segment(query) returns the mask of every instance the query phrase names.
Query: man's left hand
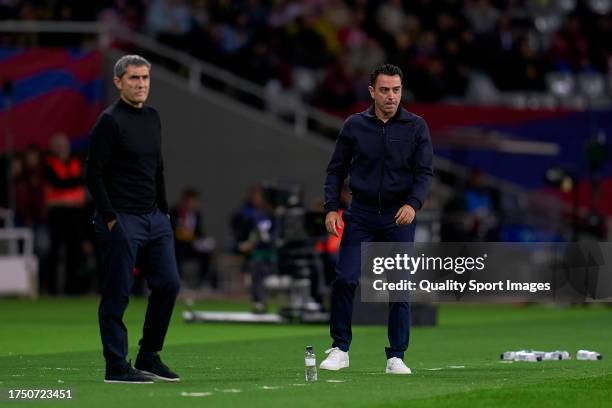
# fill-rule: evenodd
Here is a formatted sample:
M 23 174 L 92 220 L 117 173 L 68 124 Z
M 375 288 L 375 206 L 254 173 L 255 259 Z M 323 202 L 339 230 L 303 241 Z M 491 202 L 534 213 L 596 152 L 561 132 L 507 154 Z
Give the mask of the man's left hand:
M 412 223 L 415 217 L 416 211 L 415 213 L 415 209 L 408 204 L 404 204 L 398 211 L 395 216 L 396 224 L 399 225 L 406 225 Z

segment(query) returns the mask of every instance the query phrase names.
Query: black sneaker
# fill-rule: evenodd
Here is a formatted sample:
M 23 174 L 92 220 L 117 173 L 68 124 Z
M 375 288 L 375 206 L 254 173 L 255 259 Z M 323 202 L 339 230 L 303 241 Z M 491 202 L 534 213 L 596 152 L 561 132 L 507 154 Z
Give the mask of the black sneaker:
M 124 370 L 118 371 L 109 371 L 107 370 L 104 381 L 106 383 L 115 383 L 138 384 L 153 384 L 153 379 L 148 375 L 139 370 L 132 367 L 129 363 Z
M 137 357 L 135 367 L 143 373 L 151 376 L 155 379 L 174 382 L 180 381 L 180 377 L 166 366 L 161 360 L 157 353 L 139 353 Z

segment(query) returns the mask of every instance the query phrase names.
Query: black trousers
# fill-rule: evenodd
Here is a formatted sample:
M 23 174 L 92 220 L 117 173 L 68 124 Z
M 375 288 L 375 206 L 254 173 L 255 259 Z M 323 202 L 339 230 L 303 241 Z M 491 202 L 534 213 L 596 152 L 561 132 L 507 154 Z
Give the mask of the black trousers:
M 125 368 L 128 351 L 128 334 L 122 318 L 129 301 L 129 297 L 133 281 L 133 271 L 139 250 L 146 249 L 145 279 L 151 292 L 146 313 L 142 337 L 139 343 L 141 352 L 161 352 L 173 309 L 180 287 L 180 282 L 176 262 L 172 227 L 165 214 L 156 209 L 151 213 L 139 215 L 120 213 L 111 232 L 98 214 L 95 218 L 95 228 L 100 244 L 104 282 L 101 302 L 98 310 L 100 331 L 107 371 L 121 370 Z

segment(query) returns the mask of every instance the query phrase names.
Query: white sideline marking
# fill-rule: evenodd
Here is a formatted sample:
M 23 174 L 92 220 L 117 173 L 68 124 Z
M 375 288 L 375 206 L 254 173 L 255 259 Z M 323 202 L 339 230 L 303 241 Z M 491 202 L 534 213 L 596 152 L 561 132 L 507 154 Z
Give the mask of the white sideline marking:
M 327 380 L 326 381 L 326 382 L 331 383 L 342 383 L 346 381 L 344 380 L 337 380 L 333 379 L 329 379 Z
M 225 389 L 223 390 L 222 391 L 222 392 L 227 393 L 238 393 L 243 392 L 239 389 Z
M 262 389 L 267 390 L 275 390 L 281 388 L 277 386 L 268 386 L 264 385 L 262 388 Z
M 181 394 L 179 395 L 186 397 L 204 397 L 212 395 L 212 393 L 210 392 L 181 392 Z
M 306 386 L 306 384 L 302 383 L 297 383 L 293 384 L 290 385 L 294 386 Z
M 454 365 L 450 366 L 449 367 L 449 368 L 454 369 L 460 369 L 465 368 L 465 366 L 461 366 Z
M 436 368 L 425 368 L 425 370 L 432 371 L 436 371 L 443 370 L 443 368 L 438 367 Z

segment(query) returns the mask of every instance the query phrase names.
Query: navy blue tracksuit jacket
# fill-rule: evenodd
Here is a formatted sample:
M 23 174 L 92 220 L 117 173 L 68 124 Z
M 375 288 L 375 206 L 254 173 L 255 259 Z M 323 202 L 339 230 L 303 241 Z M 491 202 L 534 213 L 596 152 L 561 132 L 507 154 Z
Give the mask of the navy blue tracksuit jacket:
M 422 118 L 400 107 L 395 116 L 385 123 L 376 118 L 373 104 L 368 110 L 350 116 L 345 122 L 337 140 L 335 149 L 327 169 L 327 177 L 325 183 L 325 211 L 338 211 L 340 190 L 346 176 L 350 177 L 349 187 L 353 196 L 353 200 L 360 204 L 382 209 L 394 207 L 398 208 L 405 204 L 410 204 L 416 211 L 421 208 L 431 185 L 433 173 L 433 152 L 428 127 Z

